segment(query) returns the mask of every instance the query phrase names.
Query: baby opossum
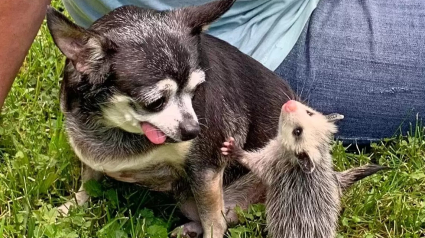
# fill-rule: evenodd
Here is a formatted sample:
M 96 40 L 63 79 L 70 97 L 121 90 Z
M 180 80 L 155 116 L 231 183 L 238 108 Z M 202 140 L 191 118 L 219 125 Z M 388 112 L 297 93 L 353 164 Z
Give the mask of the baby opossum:
M 236 146 L 232 137 L 225 143 L 221 150 L 224 155 L 229 155 L 251 170 L 255 174 L 268 186 L 266 206 L 268 229 L 269 234 L 273 237 L 286 238 L 326 238 L 335 237 L 340 206 L 340 200 L 343 189 L 347 188 L 357 181 L 386 168 L 378 165 L 368 165 L 356 168 L 339 173 L 333 170 L 332 159 L 330 152 L 330 145 L 333 135 L 338 131 L 334 121 L 339 118 L 335 115 L 328 117 L 292 99 L 283 105 L 280 116 L 278 133 L 275 139 L 271 140 L 263 149 L 255 152 L 247 152 Z

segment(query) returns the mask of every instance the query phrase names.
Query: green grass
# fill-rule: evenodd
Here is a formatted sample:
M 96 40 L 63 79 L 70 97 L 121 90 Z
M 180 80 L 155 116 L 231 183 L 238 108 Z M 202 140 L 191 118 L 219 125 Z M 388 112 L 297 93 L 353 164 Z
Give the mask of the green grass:
M 17 78 L 10 93 L 2 113 L 0 131 L 0 237 L 167 237 L 167 232 L 184 221 L 170 198 L 161 194 L 151 193 L 133 186 L 109 180 L 101 183 L 91 183 L 87 186 L 93 196 L 88 205 L 72 210 L 69 217 L 62 217 L 55 208 L 66 201 L 72 191 L 76 191 L 79 186 L 79 163 L 69 146 L 63 128 L 63 117 L 59 109 L 59 92 L 60 80 L 64 59 L 53 43 L 44 23 Z M 336 169 L 341 170 L 367 163 L 373 160 L 395 169 L 365 179 L 357 184 L 344 195 L 338 237 L 425 237 L 425 148 L 424 131 L 422 126 L 414 125 L 411 133 L 405 137 L 396 137 L 372 146 L 372 153 L 366 154 L 361 151 L 354 153 L 347 153 L 345 148 L 339 143 L 335 145 L 334 153 Z M 256 205 L 247 211 L 240 212 L 242 224 L 229 230 L 228 237 L 264 237 L 264 206 Z M 56 8 L 60 4 L 55 2 Z

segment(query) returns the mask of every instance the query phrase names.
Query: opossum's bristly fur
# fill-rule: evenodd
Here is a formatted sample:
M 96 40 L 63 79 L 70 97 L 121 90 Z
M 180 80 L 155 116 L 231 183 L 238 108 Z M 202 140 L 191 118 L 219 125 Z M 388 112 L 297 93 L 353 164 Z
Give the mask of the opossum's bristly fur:
M 301 238 L 327 238 L 334 237 L 337 226 L 338 215 L 340 208 L 340 198 L 341 192 L 334 173 L 328 165 L 318 165 L 313 173 L 308 174 L 303 172 L 301 168 L 295 167 L 289 162 L 279 161 L 273 168 L 272 173 L 277 176 L 275 181 L 270 184 L 267 194 L 267 200 L 266 205 L 267 209 L 268 231 L 273 237 L 284 237 L 290 238 L 294 237 Z

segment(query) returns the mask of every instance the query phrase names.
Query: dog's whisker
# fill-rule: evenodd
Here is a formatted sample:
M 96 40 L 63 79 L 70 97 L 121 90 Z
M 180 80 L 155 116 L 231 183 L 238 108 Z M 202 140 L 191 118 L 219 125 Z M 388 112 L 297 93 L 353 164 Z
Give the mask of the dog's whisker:
M 163 138 L 168 137 L 166 135 L 162 135 L 157 138 Z
M 155 131 L 162 132 L 161 130 L 157 129 L 150 129 L 152 130 L 148 130 L 144 133 L 147 133 Z
M 205 124 L 199 123 L 200 125 L 201 126 L 207 129 L 210 128 Z
M 205 72 L 206 72 L 212 69 L 212 67 L 207 68 L 203 69 L 204 71 Z
M 99 102 L 95 104 L 99 106 L 110 104 L 109 105 L 112 103 L 108 102 Z

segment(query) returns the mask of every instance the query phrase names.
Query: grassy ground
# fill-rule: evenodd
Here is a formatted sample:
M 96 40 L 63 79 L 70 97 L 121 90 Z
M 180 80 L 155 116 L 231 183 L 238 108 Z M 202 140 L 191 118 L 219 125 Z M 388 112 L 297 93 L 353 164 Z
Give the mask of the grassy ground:
M 184 221 L 175 208 L 173 201 L 163 195 L 151 193 L 132 186 L 111 181 L 89 184 L 89 189 L 93 197 L 88 205 L 71 211 L 70 217 L 61 217 L 55 207 L 63 203 L 79 185 L 79 164 L 68 144 L 63 130 L 62 117 L 59 108 L 58 94 L 63 58 L 52 42 L 44 24 L 36 39 L 8 98 L 1 117 L 0 138 L 0 237 L 166 237 L 171 228 Z M 341 213 L 339 237 L 425 237 L 425 144 L 422 126 L 414 126 L 408 138 L 397 137 L 373 146 L 372 153 L 347 153 L 345 148 L 340 144 L 336 145 L 334 151 L 336 168 L 340 170 L 367 163 L 373 160 L 385 165 L 392 166 L 393 170 L 366 179 L 349 190 L 343 200 L 344 207 Z M 230 229 L 228 235 L 233 238 L 240 237 L 264 237 L 264 206 L 253 206 L 248 212 L 241 212 L 242 225 Z

